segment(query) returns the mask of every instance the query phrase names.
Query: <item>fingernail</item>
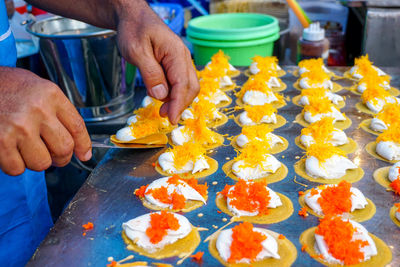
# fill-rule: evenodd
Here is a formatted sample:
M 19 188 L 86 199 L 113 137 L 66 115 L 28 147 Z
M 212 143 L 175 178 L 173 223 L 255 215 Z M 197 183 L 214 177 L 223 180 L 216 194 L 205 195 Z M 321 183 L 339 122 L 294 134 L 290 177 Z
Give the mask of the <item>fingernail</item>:
M 154 86 L 151 90 L 152 95 L 156 98 L 156 99 L 161 100 L 167 97 L 168 96 L 168 92 L 164 85 L 162 84 L 161 84 Z
M 84 161 L 87 161 L 91 159 L 92 157 L 92 150 L 90 149 L 84 156 Z

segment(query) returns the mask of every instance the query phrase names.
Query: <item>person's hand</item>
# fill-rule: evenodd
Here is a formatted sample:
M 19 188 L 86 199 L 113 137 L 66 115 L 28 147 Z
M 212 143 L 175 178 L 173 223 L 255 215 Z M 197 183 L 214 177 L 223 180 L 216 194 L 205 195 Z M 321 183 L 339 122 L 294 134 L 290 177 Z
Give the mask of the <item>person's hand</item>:
M 54 83 L 43 79 L 28 71 L 16 68 L 0 67 L 0 168 L 9 175 L 19 175 L 27 168 L 36 171 L 41 171 L 46 169 L 52 164 L 56 166 L 64 166 L 69 162 L 73 153 L 82 161 L 88 161 L 92 156 L 90 139 L 84 123 L 76 109 L 69 101 L 60 89 Z
M 179 37 L 172 32 L 165 24 L 150 8 L 143 0 L 136 1 L 126 1 L 118 13 L 118 25 L 117 29 L 119 46 L 122 56 L 130 62 L 138 67 L 142 76 L 147 89 L 148 95 L 165 102 L 160 110 L 160 114 L 164 116 L 168 115 L 170 122 L 176 124 L 179 120 L 180 116 L 183 111 L 192 101 L 198 93 L 199 86 L 195 71 L 192 64 L 190 53 Z

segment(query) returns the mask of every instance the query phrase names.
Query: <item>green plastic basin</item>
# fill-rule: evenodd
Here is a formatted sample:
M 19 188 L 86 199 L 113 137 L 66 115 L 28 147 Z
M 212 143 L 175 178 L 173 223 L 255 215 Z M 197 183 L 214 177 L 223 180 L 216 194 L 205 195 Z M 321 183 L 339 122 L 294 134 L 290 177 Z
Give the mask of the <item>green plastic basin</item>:
M 186 38 L 193 44 L 194 60 L 196 65 L 206 65 L 214 54 L 221 50 L 230 57 L 230 63 L 235 66 L 248 66 L 252 63 L 252 58 L 257 55 L 265 57 L 266 56 L 272 56 L 273 51 L 274 43 L 280 37 L 279 33 L 263 38 L 250 40 L 238 41 L 234 42 L 230 41 L 213 41 L 197 39 L 193 38 L 189 36 Z
M 262 38 L 273 35 L 279 32 L 279 26 L 278 21 L 275 17 L 263 14 L 249 13 L 228 13 L 226 14 L 216 14 L 198 17 L 189 21 L 187 32 L 187 35 L 193 38 L 207 40 L 214 40 L 231 41 L 255 39 Z

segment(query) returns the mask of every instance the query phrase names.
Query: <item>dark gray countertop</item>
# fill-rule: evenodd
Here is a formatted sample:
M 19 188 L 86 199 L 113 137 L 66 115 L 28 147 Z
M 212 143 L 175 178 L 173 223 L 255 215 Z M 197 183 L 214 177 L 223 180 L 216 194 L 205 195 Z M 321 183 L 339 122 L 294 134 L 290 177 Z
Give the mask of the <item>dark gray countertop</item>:
M 121 237 L 121 223 L 130 219 L 149 212 L 133 194 L 134 189 L 149 183 L 160 176 L 152 166 L 163 149 L 145 150 L 118 150 L 114 149 L 109 151 L 76 195 L 41 245 L 27 266 L 106 266 L 107 258 L 111 256 L 118 260 L 134 254 L 136 260 L 144 260 L 150 262 L 159 262 L 128 251 Z M 365 172 L 365 177 L 354 185 L 376 204 L 377 211 L 373 218 L 362 223 L 369 231 L 384 240 L 393 251 L 393 260 L 391 266 L 400 266 L 400 228 L 394 225 L 389 216 L 389 210 L 395 202 L 400 202 L 400 197 L 388 192 L 373 180 L 372 174 L 375 169 L 388 165 L 388 163 L 371 158 L 363 148 L 367 143 L 373 141 L 376 137 L 356 128 L 360 122 L 370 116 L 358 113 L 354 106 L 360 97 L 343 90 L 339 94 L 346 95 L 346 106 L 343 110 L 353 121 L 352 127 L 346 130 L 347 135 L 357 141 L 359 149 L 348 157 L 357 160 Z M 294 156 L 302 156 L 303 151 L 294 144 L 294 139 L 300 132 L 301 126 L 292 122 L 301 109 L 289 102 L 287 106 L 279 110 L 279 114 L 284 116 L 289 123 L 273 132 L 289 140 L 289 149 L 275 156 L 289 168 L 288 176 L 284 180 L 270 185 L 271 189 L 284 194 L 290 198 L 293 203 L 295 211 L 291 217 L 281 223 L 259 226 L 281 233 L 294 243 L 298 251 L 298 257 L 294 266 L 320 266 L 306 253 L 302 252 L 298 238 L 303 231 L 318 224 L 318 218 L 309 215 L 306 219 L 296 214 L 300 208 L 298 201 L 298 191 L 307 189 L 294 181 L 295 174 L 292 166 L 297 160 Z M 225 184 L 234 184 L 233 180 L 225 176 L 221 167 L 227 161 L 226 157 L 233 158 L 236 154 L 231 146 L 222 146 L 210 155 L 219 162 L 220 167 L 217 172 L 207 178 L 203 178 L 199 181 L 209 183 L 209 199 L 207 205 L 185 215 L 193 225 L 206 227 L 211 230 L 200 233 L 203 240 L 216 230 L 211 225 L 224 226 L 223 218 L 230 218 L 226 215 L 217 213 L 217 208 L 214 201 L 216 193 L 223 189 Z M 208 253 L 208 244 L 202 242 L 196 251 L 205 251 L 203 266 L 219 266 L 219 262 Z M 289 86 L 283 93 L 291 98 L 300 93 L 291 87 L 296 78 L 288 74 L 281 79 Z M 240 128 L 231 119 L 227 124 L 218 129 L 220 133 L 236 135 L 240 132 Z M 392 82 L 393 86 L 400 87 L 400 69 L 384 69 L 395 77 Z M 82 225 L 90 221 L 94 223 L 94 229 L 82 237 Z M 199 266 L 188 258 L 181 266 Z M 297 181 L 312 186 L 317 185 L 297 176 Z M 163 261 L 175 265 L 178 259 L 171 258 Z M 237 79 L 240 85 L 247 79 L 243 74 Z M 197 213 L 204 213 L 204 217 L 198 218 Z M 212 185 L 212 181 L 218 181 L 218 185 Z M 293 69 L 292 66 L 284 69 Z

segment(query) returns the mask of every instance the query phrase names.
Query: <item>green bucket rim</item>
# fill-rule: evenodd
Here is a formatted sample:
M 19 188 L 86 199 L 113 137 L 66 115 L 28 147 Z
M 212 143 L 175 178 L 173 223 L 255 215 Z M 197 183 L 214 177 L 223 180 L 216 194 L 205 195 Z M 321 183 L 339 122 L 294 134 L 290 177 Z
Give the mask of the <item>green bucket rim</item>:
M 193 37 L 197 39 L 212 40 L 244 40 L 260 38 L 267 36 L 272 35 L 279 32 L 279 24 L 277 18 L 268 15 L 255 13 L 228 13 L 226 14 L 216 14 L 198 17 L 191 20 L 189 22 L 187 30 L 187 35 Z M 265 25 L 258 26 L 252 27 L 229 29 L 213 29 L 196 26 L 200 23 L 203 23 L 209 20 L 224 20 L 228 18 L 233 19 L 247 19 L 270 20 L 271 22 Z
M 225 48 L 232 47 L 245 47 L 258 45 L 273 42 L 279 39 L 280 35 L 281 34 L 277 33 L 276 34 L 262 38 L 255 39 L 242 41 L 230 42 L 225 42 L 206 40 L 198 39 L 187 36 L 187 40 L 193 44 L 193 45 L 197 45 L 207 47 L 227 47 Z

